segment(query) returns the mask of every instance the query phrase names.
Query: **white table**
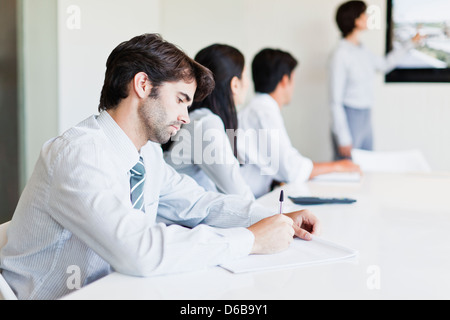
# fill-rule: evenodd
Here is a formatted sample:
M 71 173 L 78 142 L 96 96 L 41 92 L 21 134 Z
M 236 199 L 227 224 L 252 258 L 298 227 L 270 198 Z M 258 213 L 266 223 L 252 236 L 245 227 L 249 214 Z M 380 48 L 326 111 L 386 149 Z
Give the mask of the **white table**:
M 361 182 L 331 183 L 309 181 L 305 184 L 292 184 L 284 186 L 286 197 L 299 195 L 350 197 L 357 199 L 356 203 L 349 205 L 308 206 L 320 219 L 322 224 L 322 238 L 336 242 L 359 251 L 358 258 L 349 261 L 279 270 L 241 274 L 233 274 L 219 267 L 211 268 L 190 273 L 144 278 L 131 277 L 116 273 L 111 274 L 65 297 L 64 299 L 161 299 L 184 300 L 226 300 L 333 299 L 450 299 L 450 174 L 389 174 L 365 174 Z M 279 189 L 259 199 L 261 203 L 278 211 Z M 283 211 L 289 211 L 306 208 L 294 205 L 286 199 Z

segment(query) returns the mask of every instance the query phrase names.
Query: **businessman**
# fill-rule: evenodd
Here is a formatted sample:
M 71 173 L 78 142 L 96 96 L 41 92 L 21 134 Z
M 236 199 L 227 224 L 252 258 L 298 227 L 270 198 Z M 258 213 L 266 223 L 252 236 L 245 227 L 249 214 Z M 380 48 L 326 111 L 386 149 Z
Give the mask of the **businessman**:
M 168 141 L 189 119 L 187 111 L 194 99 L 201 99 L 212 91 L 214 82 L 210 71 L 195 62 L 175 46 L 155 34 L 145 34 L 122 43 L 114 49 L 107 61 L 105 79 L 101 95 L 98 115 L 92 116 L 44 145 L 34 171 L 20 199 L 8 231 L 8 242 L 0 253 L 1 272 L 19 299 L 55 299 L 69 293 L 72 287 L 67 284 L 73 270 L 78 270 L 82 287 L 114 271 L 136 276 L 148 276 L 187 271 L 220 264 L 250 254 L 269 254 L 286 249 L 295 235 L 306 240 L 320 228 L 317 219 L 307 211 L 294 212 L 286 215 L 275 214 L 249 200 L 236 196 L 227 196 L 206 191 L 187 176 L 181 176 L 163 161 L 160 144 Z
M 348 160 L 332 162 L 317 163 L 305 157 L 296 149 L 292 145 L 286 130 L 282 116 L 281 109 L 290 103 L 295 85 L 295 72 L 298 62 L 290 53 L 275 49 L 268 48 L 260 51 L 254 58 L 252 62 L 252 73 L 256 95 L 245 108 L 238 113 L 240 134 L 238 134 L 238 152 L 240 160 L 244 165 L 240 167 L 245 180 L 249 182 L 255 197 L 259 197 L 270 191 L 270 186 L 274 180 L 281 182 L 306 181 L 321 174 L 336 172 L 360 172 L 360 167 Z M 244 138 L 249 131 L 259 132 L 257 140 L 251 142 L 256 145 L 248 146 Z M 258 150 L 253 153 L 249 150 Z M 262 136 L 261 132 L 267 133 Z M 269 147 L 267 141 L 271 142 Z

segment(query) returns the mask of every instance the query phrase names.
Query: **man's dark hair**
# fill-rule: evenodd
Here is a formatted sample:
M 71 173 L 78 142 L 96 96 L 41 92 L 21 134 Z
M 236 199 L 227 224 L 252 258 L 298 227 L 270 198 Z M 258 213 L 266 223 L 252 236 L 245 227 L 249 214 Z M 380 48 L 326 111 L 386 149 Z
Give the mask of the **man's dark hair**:
M 252 73 L 255 91 L 261 93 L 272 93 L 276 88 L 278 84 L 282 79 L 285 74 L 291 77 L 292 72 L 298 64 L 297 60 L 289 53 L 276 49 L 267 48 L 260 51 L 254 58 L 252 64 Z
M 366 3 L 362 1 L 349 1 L 342 4 L 338 9 L 336 15 L 336 21 L 339 28 L 344 38 L 351 34 L 355 28 L 355 20 L 359 18 L 367 9 Z
M 99 111 L 113 109 L 119 104 L 121 100 L 127 98 L 129 93 L 129 86 L 136 74 L 143 72 L 147 75 L 153 87 L 150 97 L 157 97 L 158 93 L 158 87 L 165 82 L 176 82 L 182 80 L 189 82 L 196 80 L 197 88 L 194 99 L 195 101 L 204 99 L 214 89 L 214 79 L 212 73 L 207 69 L 189 57 L 180 49 L 173 44 L 166 41 L 158 34 L 145 34 L 137 36 L 128 41 L 123 42 L 114 49 L 107 60 L 104 84 L 102 89 L 99 107 Z

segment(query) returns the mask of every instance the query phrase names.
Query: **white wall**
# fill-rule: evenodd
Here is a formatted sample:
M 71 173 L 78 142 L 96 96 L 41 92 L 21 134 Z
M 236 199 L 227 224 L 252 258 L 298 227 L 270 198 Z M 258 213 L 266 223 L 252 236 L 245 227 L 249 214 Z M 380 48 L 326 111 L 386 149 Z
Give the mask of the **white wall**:
M 40 49 L 43 54 L 47 50 L 52 58 L 56 49 L 57 67 L 46 74 L 43 66 L 36 65 L 39 61 L 29 49 L 25 51 L 25 61 L 32 60 L 33 64 L 28 64 L 25 73 L 36 79 L 48 79 L 51 88 L 55 69 L 58 79 L 55 89 L 57 96 L 57 111 L 52 109 L 53 100 L 41 99 L 34 80 L 26 82 L 35 89 L 25 91 L 25 106 L 31 121 L 27 122 L 28 138 L 26 176 L 31 173 L 39 149 L 50 133 L 58 134 L 96 112 L 108 54 L 120 42 L 145 32 L 160 32 L 165 39 L 178 45 L 192 56 L 205 46 L 215 42 L 230 44 L 240 49 L 246 57 L 248 67 L 254 55 L 263 47 L 276 47 L 290 52 L 301 62 L 297 74 L 297 87 L 292 104 L 282 111 L 294 145 L 305 155 L 316 161 L 327 161 L 331 159 L 330 118 L 327 102 L 327 80 L 326 65 L 329 54 L 340 38 L 334 20 L 335 10 L 342 1 L 334 0 L 189 0 L 22 0 L 30 7 L 33 2 L 53 3 L 57 10 L 57 39 L 53 44 L 51 31 L 49 49 Z M 450 84 L 384 84 L 381 74 L 374 83 L 378 98 L 374 109 L 376 148 L 380 150 L 393 150 L 415 148 L 423 150 L 433 169 L 450 171 Z M 372 50 L 380 55 L 384 53 L 385 21 L 385 0 L 374 0 L 370 2 L 381 7 L 381 29 L 367 32 L 364 36 L 364 42 Z M 70 28 L 74 22 L 73 12 L 66 12 L 71 4 L 80 8 L 80 28 Z M 24 22 L 29 43 L 33 43 L 33 24 L 37 19 L 35 15 Z M 50 16 L 50 23 L 54 17 L 51 13 L 41 11 L 41 15 Z M 36 110 L 48 111 L 38 114 Z M 52 60 L 44 56 L 44 61 Z
M 106 62 L 108 55 L 119 43 L 139 34 L 159 31 L 160 13 L 159 0 L 21 0 L 19 9 L 20 21 L 20 40 L 21 55 L 20 59 L 21 79 L 21 104 L 22 112 L 21 135 L 22 146 L 21 190 L 31 174 L 43 143 L 93 114 L 96 114 L 103 82 Z
M 158 0 L 58 0 L 58 29 L 59 113 L 58 129 L 60 133 L 75 125 L 91 115 L 97 113 L 101 89 L 103 85 L 106 61 L 112 50 L 120 43 L 140 34 L 158 32 L 160 11 Z
M 297 87 L 292 104 L 283 110 L 287 127 L 293 143 L 302 153 L 316 161 L 327 161 L 332 159 L 330 132 L 329 127 L 330 115 L 327 103 L 327 79 L 326 64 L 330 53 L 340 36 L 334 21 L 335 11 L 342 1 L 336 0 L 236 0 L 228 1 L 194 0 L 189 1 L 165 0 L 161 2 L 163 13 L 161 23 L 162 32 L 167 39 L 176 43 L 192 55 L 205 46 L 215 42 L 227 43 L 240 49 L 246 56 L 248 66 L 255 53 L 264 47 L 276 47 L 290 52 L 301 62 L 297 74 Z M 377 96 L 374 114 L 375 146 L 377 150 L 395 150 L 418 148 L 422 150 L 434 170 L 450 170 L 450 84 L 385 84 L 383 75 L 379 75 L 374 84 Z M 385 52 L 385 0 L 372 0 L 367 4 L 379 6 L 381 14 L 381 28 L 369 31 L 363 37 L 364 44 L 381 56 Z

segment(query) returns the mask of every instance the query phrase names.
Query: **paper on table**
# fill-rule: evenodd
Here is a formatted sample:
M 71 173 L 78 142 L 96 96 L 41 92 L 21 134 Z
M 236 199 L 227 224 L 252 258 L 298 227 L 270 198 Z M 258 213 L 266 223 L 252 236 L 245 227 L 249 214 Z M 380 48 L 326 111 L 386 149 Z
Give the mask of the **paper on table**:
M 431 172 L 430 166 L 421 151 L 416 149 L 401 151 L 379 152 L 362 150 L 358 149 L 354 149 L 352 152 L 353 161 L 360 166 L 363 172 Z
M 357 256 L 357 251 L 326 240 L 313 236 L 312 241 L 304 241 L 296 237 L 288 249 L 280 253 L 268 255 L 250 255 L 244 258 L 236 260 L 220 266 L 233 273 L 243 273 L 248 272 L 295 267 L 316 264 L 333 262 L 351 258 Z
M 357 182 L 361 181 L 361 174 L 357 172 L 333 172 L 335 173 L 331 173 L 319 175 L 313 178 L 312 181 L 334 182 Z

